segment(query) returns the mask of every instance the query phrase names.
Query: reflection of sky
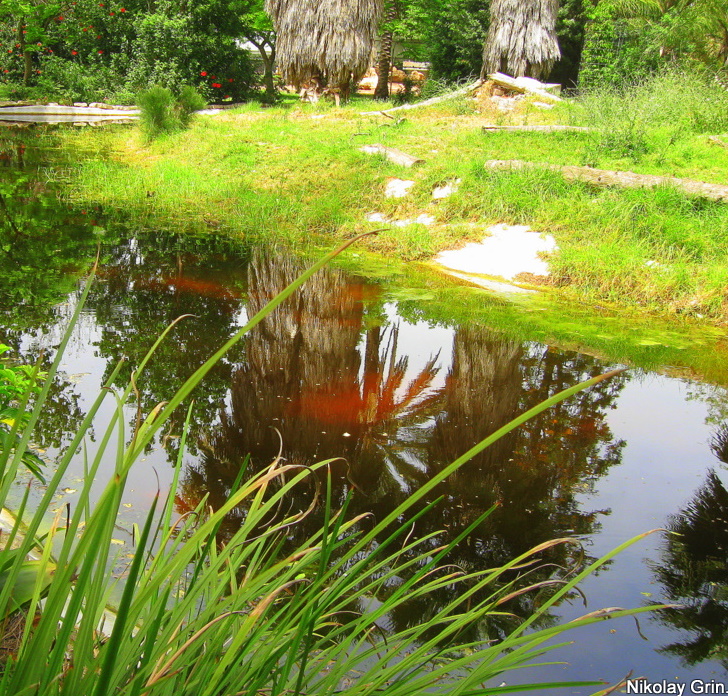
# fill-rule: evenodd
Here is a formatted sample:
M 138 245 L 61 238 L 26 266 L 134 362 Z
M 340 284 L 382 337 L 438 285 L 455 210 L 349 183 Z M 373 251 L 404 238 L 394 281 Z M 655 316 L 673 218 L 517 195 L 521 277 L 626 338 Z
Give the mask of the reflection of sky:
M 440 369 L 432 383 L 431 390 L 443 386 L 447 373 L 452 361 L 452 349 L 455 330 L 449 327 L 433 326 L 423 320 L 412 324 L 398 316 L 396 304 L 390 303 L 383 306 L 387 320 L 390 324 L 399 326 L 398 349 L 398 356 L 408 356 L 408 367 L 404 382 L 397 395 L 400 396 L 404 391 L 410 379 L 416 376 L 439 351 L 439 358 L 436 364 Z M 360 379 L 363 373 L 363 361 L 360 373 Z M 360 349 L 364 346 L 360 343 Z
M 90 410 L 99 392 L 109 359 L 100 355 L 96 346 L 102 337 L 102 327 L 97 323 L 94 311 L 83 311 L 72 333 L 58 369 L 60 375 L 71 383 L 79 396 L 79 406 L 84 414 Z M 156 489 L 158 479 L 163 497 L 173 481 L 166 451 L 155 445 L 131 470 L 122 504 L 122 520 L 117 529 L 119 538 L 131 542 L 131 522 L 142 522 Z M 75 504 L 83 484 L 85 458 L 90 466 L 106 427 L 113 417 L 117 404 L 112 394 L 108 394 L 97 414 L 90 431 L 94 435 L 85 439 L 85 457 L 81 452 L 72 459 L 60 488 L 70 492 L 57 495 L 58 505 Z M 59 322 L 46 334 L 25 334 L 20 345 L 20 353 L 33 352 L 43 349 L 52 354 L 60 342 L 74 309 L 72 295 L 68 305 L 60 307 Z M 92 496 L 97 496 L 103 491 L 115 466 L 115 437 L 104 456 L 92 488 Z M 135 408 L 128 406 L 123 409 L 126 416 L 126 442 L 130 439 L 132 425 L 136 412 Z M 58 456 L 57 450 L 50 449 L 47 454 L 52 460 Z M 50 468 L 45 474 L 49 480 L 54 471 Z M 38 491 L 37 500 L 42 494 Z
M 665 526 L 669 516 L 679 512 L 704 482 L 707 468 L 713 467 L 725 483 L 728 476 L 708 447 L 716 427 L 705 424 L 710 410 L 704 401 L 686 401 L 689 386 L 681 380 L 651 374 L 631 379 L 619 395 L 615 410 L 608 412 L 607 419 L 614 436 L 626 440 L 621 463 L 596 482 L 594 494 L 581 496 L 585 507 L 609 511 L 600 517 L 601 531 L 586 542 L 589 552 L 597 557 L 638 534 Z M 633 618 L 606 621 L 576 631 L 569 637 L 577 642 L 575 646 L 558 650 L 553 657 L 569 661 L 571 665 L 542 670 L 538 676 L 568 680 L 603 678 L 613 683 L 625 677 L 629 670 L 652 681 L 677 679 L 682 682 L 695 678 L 718 679 L 727 677 L 719 664 L 706 662 L 692 667 L 679 666 L 674 658 L 658 654 L 655 649 L 680 639 L 680 635 L 644 615 L 639 619 L 642 632 L 648 640 L 640 638 Z M 559 607 L 559 615 L 568 621 L 605 606 L 638 607 L 653 601 L 662 601 L 661 591 L 645 561 L 657 558 L 662 541 L 659 532 L 620 552 L 607 571 L 589 578 L 580 585 L 590 601 L 586 609 L 581 603 Z M 510 678 L 509 683 L 529 682 L 529 670 Z M 596 689 L 583 687 L 561 693 L 590 694 Z

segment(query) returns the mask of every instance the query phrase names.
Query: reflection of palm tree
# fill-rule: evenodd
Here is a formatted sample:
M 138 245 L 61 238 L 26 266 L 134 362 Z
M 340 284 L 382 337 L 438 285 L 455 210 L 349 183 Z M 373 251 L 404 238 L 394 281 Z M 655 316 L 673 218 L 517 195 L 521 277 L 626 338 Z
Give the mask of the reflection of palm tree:
M 270 316 L 251 334 L 246 345 L 246 362 L 235 369 L 231 390 L 230 407 L 221 412 L 221 427 L 209 436 L 210 459 L 205 463 L 217 471 L 203 477 L 206 486 L 219 478 L 221 466 L 225 471 L 224 480 L 229 485 L 245 455 L 251 454 L 255 468 L 267 465 L 278 452 L 279 440 L 274 428 L 282 434 L 285 457 L 302 463 L 343 456 L 352 464 L 351 478 L 367 496 L 393 487 L 392 477 L 385 474 L 387 457 L 392 457 L 393 472 L 406 456 L 406 446 L 390 447 L 395 431 L 416 427 L 437 413 L 443 390 L 431 388 L 438 371 L 436 354 L 413 376 L 408 378 L 409 358 L 398 354 L 399 328 L 374 325 L 363 331 L 365 315 L 363 301 L 368 291 L 367 285 L 332 269 L 323 269 L 293 298 Z M 290 256 L 273 257 L 255 252 L 249 268 L 249 316 L 301 272 L 303 263 Z
M 710 445 L 711 450 L 716 457 L 723 463 L 728 464 L 728 424 L 723 424 L 711 440 Z
M 663 647 L 660 651 L 681 657 L 686 664 L 693 665 L 708 659 L 719 660 L 728 671 L 728 566 L 725 561 L 728 550 L 728 492 L 712 469 L 705 482 L 684 510 L 673 516 L 667 528 L 675 534 L 667 538 L 660 562 L 652 565 L 655 575 L 662 585 L 668 601 L 679 603 L 681 608 L 664 611 L 660 616 L 660 621 L 689 634 L 689 638 Z

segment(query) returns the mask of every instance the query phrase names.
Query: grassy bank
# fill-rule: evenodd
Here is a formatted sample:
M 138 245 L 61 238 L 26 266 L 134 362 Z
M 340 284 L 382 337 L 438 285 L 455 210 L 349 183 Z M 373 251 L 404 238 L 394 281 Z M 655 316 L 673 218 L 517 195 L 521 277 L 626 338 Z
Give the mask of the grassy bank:
M 372 250 L 406 260 L 426 260 L 439 250 L 482 238 L 486 225 L 498 222 L 526 224 L 555 236 L 561 249 L 552 262 L 555 282 L 566 296 L 722 321 L 726 318 L 728 205 L 687 197 L 670 188 L 647 190 L 596 189 L 585 184 L 568 183 L 552 172 L 489 172 L 483 166 L 488 159 L 509 159 L 591 166 L 723 183 L 728 166 L 728 150 L 708 138 L 728 131 L 728 92 L 709 78 L 687 81 L 675 73 L 620 94 L 603 92 L 544 111 L 527 99 L 506 115 L 485 100 L 460 99 L 389 116 L 361 114 L 373 104 L 359 101 L 339 110 L 327 104 L 302 106 L 292 101 L 271 110 L 250 106 L 210 118 L 198 118 L 189 131 L 160 139 L 147 147 L 134 129 L 63 133 L 65 147 L 88 155 L 73 174 L 73 197 L 79 201 L 131 210 L 142 221 L 203 224 L 247 237 L 271 238 L 300 246 L 311 241 L 328 242 L 380 227 L 386 228 L 368 244 Z M 589 125 L 592 132 L 482 132 L 484 123 L 520 124 L 553 123 Z M 375 143 L 401 149 L 426 161 L 412 170 L 357 151 L 361 145 Z M 390 220 L 412 219 L 424 213 L 434 216 L 436 224 L 399 226 L 365 221 L 367 213 L 378 212 Z M 415 181 L 405 198 L 384 198 L 386 180 L 396 177 Z M 438 202 L 432 200 L 433 187 L 458 178 L 462 180 L 457 194 Z

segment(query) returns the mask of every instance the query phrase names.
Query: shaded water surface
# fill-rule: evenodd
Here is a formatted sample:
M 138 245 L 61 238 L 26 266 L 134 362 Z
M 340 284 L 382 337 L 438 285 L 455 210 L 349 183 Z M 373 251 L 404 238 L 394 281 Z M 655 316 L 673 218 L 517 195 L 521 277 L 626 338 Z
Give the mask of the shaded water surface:
M 631 670 L 652 680 L 726 679 L 728 636 L 727 514 L 728 402 L 724 388 L 635 370 L 625 372 L 546 411 L 472 459 L 432 495 L 441 501 L 417 522 L 416 534 L 434 533 L 433 547 L 458 534 L 494 504 L 499 506 L 458 549 L 450 561 L 469 571 L 499 565 L 540 543 L 563 536 L 577 536 L 584 546 L 560 545 L 544 556 L 552 565 L 529 576 L 530 583 L 600 555 L 631 536 L 655 527 L 666 527 L 682 536 L 655 535 L 623 554 L 584 585 L 589 608 L 575 595 L 542 621 L 568 620 L 603 606 L 637 606 L 657 601 L 679 602 L 685 608 L 655 617 L 602 623 L 574 635 L 578 643 L 555 654 L 571 664 L 505 676 L 509 684 L 537 679 L 621 679 Z M 214 504 L 223 501 L 248 454 L 254 469 L 267 467 L 280 450 L 288 462 L 308 464 L 332 457 L 335 503 L 352 494 L 351 513 L 370 511 L 380 518 L 436 472 L 517 415 L 559 391 L 615 367 L 593 357 L 498 331 L 475 320 L 466 324 L 428 319 L 426 301 L 394 300 L 387 289 L 362 277 L 327 267 L 235 347 L 195 392 L 195 415 L 176 502 L 178 512 L 191 511 L 206 494 Z M 187 315 L 170 334 L 138 386 L 143 412 L 168 399 L 182 381 L 270 299 L 305 268 L 308 262 L 279 248 L 252 248 L 222 237 L 132 229 L 96 210 L 80 210 L 66 204 L 43 179 L 19 140 L 2 150 L 0 269 L 0 341 L 13 345 L 27 362 L 57 346 L 79 294 L 78 286 L 101 241 L 101 267 L 67 353 L 38 440 L 50 462 L 119 360 L 126 360 L 117 384 L 122 387 L 161 331 L 178 316 Z M 140 518 L 158 486 L 168 487 L 178 454 L 181 414 L 131 476 L 118 540 L 130 545 L 129 525 Z M 438 610 L 432 603 L 388 619 L 401 628 Z M 476 637 L 498 638 L 513 625 L 507 617 L 478 628 Z M 315 514 L 291 531 L 291 542 L 307 537 L 321 520 Z M 540 598 L 525 595 L 508 605 L 515 616 L 524 616 Z M 74 501 L 74 480 L 84 473 L 79 462 L 58 502 Z M 312 491 L 302 488 L 291 501 L 292 508 L 308 506 Z M 437 599 L 441 606 L 453 599 L 446 587 Z M 97 432 L 110 412 L 101 412 Z M 127 407 L 130 423 L 137 410 Z

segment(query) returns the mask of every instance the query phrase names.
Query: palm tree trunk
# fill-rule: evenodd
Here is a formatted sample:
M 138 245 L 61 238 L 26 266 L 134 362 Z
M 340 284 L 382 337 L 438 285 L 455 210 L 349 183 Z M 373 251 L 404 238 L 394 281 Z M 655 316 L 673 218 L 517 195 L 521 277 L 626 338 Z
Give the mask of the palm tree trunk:
M 392 63 L 393 31 L 392 23 L 397 19 L 398 9 L 396 0 L 390 0 L 385 10 L 384 25 L 385 28 L 381 36 L 381 41 L 377 67 L 378 79 L 374 94 L 375 99 L 385 100 L 389 98 L 389 79 Z

